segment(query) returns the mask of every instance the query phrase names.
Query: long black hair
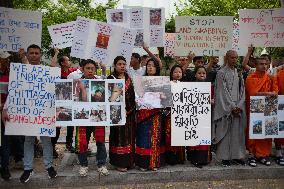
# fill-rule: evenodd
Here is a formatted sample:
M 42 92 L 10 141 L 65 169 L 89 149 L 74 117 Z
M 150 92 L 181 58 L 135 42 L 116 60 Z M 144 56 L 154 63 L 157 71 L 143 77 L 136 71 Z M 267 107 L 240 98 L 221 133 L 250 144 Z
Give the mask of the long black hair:
M 146 64 L 146 68 L 144 76 L 145 74 L 145 76 L 149 76 L 147 72 L 147 67 L 150 61 L 153 61 L 154 63 L 154 67 L 155 65 L 156 71 L 155 76 L 160 76 L 160 67 L 159 63 L 155 60 L 151 58 L 151 59 L 148 60 Z
M 182 68 L 183 67 L 178 64 L 176 64 L 171 68 L 170 73 L 170 79 L 172 82 L 173 78 L 173 73 L 176 68 L 180 68 L 182 72 L 182 78 L 179 80 L 182 81 L 184 73 Z

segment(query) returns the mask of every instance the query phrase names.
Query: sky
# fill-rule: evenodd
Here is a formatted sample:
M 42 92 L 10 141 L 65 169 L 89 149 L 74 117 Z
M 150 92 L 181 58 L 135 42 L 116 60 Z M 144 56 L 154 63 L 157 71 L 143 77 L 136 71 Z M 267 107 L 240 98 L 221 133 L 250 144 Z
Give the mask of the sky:
M 165 8 L 165 12 L 166 18 L 169 18 L 171 14 L 175 14 L 175 10 L 174 3 L 179 1 L 177 0 L 120 0 L 117 7 L 115 8 L 123 8 L 123 6 L 136 6 L 151 7 L 155 8 L 159 7 L 163 7 Z M 108 1 L 106 0 L 93 0 L 94 3 L 105 3 Z

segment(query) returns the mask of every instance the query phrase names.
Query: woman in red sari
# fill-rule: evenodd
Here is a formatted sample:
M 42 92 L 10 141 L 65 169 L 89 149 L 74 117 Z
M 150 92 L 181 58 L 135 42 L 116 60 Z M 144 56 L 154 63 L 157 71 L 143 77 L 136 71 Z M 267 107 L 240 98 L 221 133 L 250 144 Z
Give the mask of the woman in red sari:
M 142 170 L 155 170 L 165 163 L 165 157 L 164 159 L 165 151 L 165 133 L 162 121 L 162 109 L 158 108 L 154 109 L 142 109 L 137 112 L 137 120 L 136 145 L 136 155 L 135 164 Z M 146 64 L 146 71 L 145 76 L 160 76 L 160 68 L 159 64 L 153 59 L 149 59 Z
M 122 126 L 114 126 L 110 127 L 109 148 L 109 154 L 110 164 L 116 167 L 117 171 L 125 172 L 134 166 L 135 137 L 135 128 L 136 124 L 135 113 L 135 94 L 133 84 L 131 79 L 126 72 L 126 62 L 125 58 L 121 56 L 117 56 L 114 60 L 114 72 L 107 79 L 125 79 L 125 92 L 126 114 L 126 124 Z

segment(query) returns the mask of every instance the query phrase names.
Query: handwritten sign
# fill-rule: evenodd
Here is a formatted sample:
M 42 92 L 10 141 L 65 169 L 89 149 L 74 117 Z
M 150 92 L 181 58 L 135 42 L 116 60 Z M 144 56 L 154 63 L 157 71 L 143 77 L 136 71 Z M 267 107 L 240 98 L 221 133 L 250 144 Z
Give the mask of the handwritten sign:
M 226 52 L 232 48 L 232 35 L 233 21 L 233 17 L 227 16 L 215 16 L 217 17 L 209 16 L 199 16 L 195 17 L 183 16 L 176 16 L 176 33 L 175 56 L 187 56 L 191 50 L 198 56 L 204 56 L 202 55 L 211 56 L 223 56 Z
M 65 80 L 59 80 L 55 83 L 56 101 L 56 126 L 105 126 L 124 125 L 126 121 L 125 104 L 125 80 L 109 79 L 105 80 L 99 79 L 83 79 L 69 80 L 63 79 Z
M 165 32 L 165 12 L 164 8 L 157 8 L 137 7 L 132 7 L 125 9 L 107 9 L 107 22 L 111 24 L 117 25 L 137 30 L 137 34 L 135 40 L 135 47 L 143 46 L 144 41 L 148 46 L 153 47 L 163 47 L 163 36 Z M 117 22 L 116 19 L 112 19 L 115 13 L 119 17 L 123 17 L 123 22 Z M 126 15 L 125 17 L 118 15 Z
M 51 37 L 53 46 L 56 48 L 63 49 L 61 48 L 71 47 L 73 42 L 75 27 L 76 23 L 74 20 L 73 22 L 69 22 L 55 25 L 49 26 L 48 25 L 48 30 Z
M 131 57 L 132 51 L 134 47 L 135 38 L 136 34 L 136 30 L 133 30 L 93 20 L 81 17 L 78 17 L 76 23 L 75 37 L 74 38 L 71 51 L 71 56 L 84 59 L 91 59 L 95 61 L 100 61 L 109 66 L 112 66 L 114 58 L 117 56 L 124 56 L 128 64 L 129 64 Z
M 249 9 L 239 10 L 240 20 L 239 22 L 240 26 L 240 44 L 243 44 L 246 48 L 252 44 L 256 47 L 284 47 L 284 8 L 278 9 Z
M 164 56 L 168 56 L 173 57 L 175 56 L 175 50 L 176 34 L 174 33 L 166 33 L 164 37 L 165 38 L 164 41 Z
M 135 100 L 137 105 L 137 109 L 146 109 L 163 108 L 170 107 L 171 105 L 171 91 L 170 78 L 166 76 L 137 76 L 133 78 L 133 79 L 136 96 Z
M 278 97 L 276 96 L 252 96 L 250 99 L 250 119 L 249 138 L 252 139 L 276 138 L 284 138 L 284 95 L 278 95 Z
M 40 12 L 32 11 L 21 10 L 8 8 L 0 7 L 0 50 L 17 52 L 21 47 L 26 49 L 29 45 L 34 44 L 41 46 L 42 19 L 42 15 Z
M 193 82 L 189 83 L 185 82 L 177 82 L 179 83 L 171 82 L 172 100 L 173 102 L 171 110 L 171 146 L 186 146 L 207 145 L 211 144 L 211 85 L 209 82 Z
M 8 135 L 42 136 L 55 136 L 55 118 L 54 114 L 55 104 L 55 91 L 54 84 L 55 80 L 60 78 L 60 68 L 53 68 L 45 66 L 35 65 L 29 65 L 17 63 L 12 63 L 10 66 L 10 72 L 8 93 L 7 102 L 6 100 L 9 120 L 6 124 L 5 134 Z

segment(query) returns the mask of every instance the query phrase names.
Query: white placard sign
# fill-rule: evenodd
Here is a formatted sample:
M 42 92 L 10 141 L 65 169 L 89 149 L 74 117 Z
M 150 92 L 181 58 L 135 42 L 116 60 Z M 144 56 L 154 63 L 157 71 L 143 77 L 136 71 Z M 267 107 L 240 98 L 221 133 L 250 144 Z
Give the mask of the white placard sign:
M 284 47 L 284 8 L 279 8 L 277 9 L 247 9 L 239 10 L 240 22 L 239 20 L 240 28 L 240 44 L 248 48 L 251 44 L 256 47 Z
M 76 24 L 76 28 L 73 42 L 71 52 L 71 56 L 84 59 L 91 59 L 95 61 L 100 61 L 105 64 L 109 66 L 113 66 L 113 61 L 116 56 L 122 56 L 126 58 L 127 64 L 129 64 L 134 46 L 135 37 L 137 32 L 136 30 L 129 29 L 89 19 L 81 17 L 77 17 Z
M 125 81 L 117 79 L 108 79 L 104 80 L 100 79 L 77 79 L 75 80 L 63 79 L 57 81 L 55 85 L 56 97 L 56 126 L 105 126 L 124 125 L 126 121 L 125 104 Z
M 179 83 L 173 82 L 171 83 L 172 99 L 173 102 L 171 110 L 171 146 L 186 146 L 207 145 L 211 145 L 211 84 L 208 82 L 177 82 Z
M 164 39 L 163 38 L 165 31 L 165 8 L 158 8 L 136 7 L 132 7 L 127 9 L 107 9 L 107 22 L 111 24 L 119 25 L 128 28 L 137 30 L 137 33 L 134 45 L 137 47 L 142 46 L 144 41 L 148 46 L 153 47 L 163 47 L 163 43 Z
M 284 138 L 284 95 L 278 95 L 278 97 L 276 96 L 251 96 L 250 99 L 250 119 L 249 138 L 252 139 L 278 138 Z
M 15 63 L 11 63 L 10 68 L 9 84 L 7 102 L 7 110 L 9 119 L 6 123 L 5 130 L 5 135 L 14 135 L 37 136 L 55 136 L 56 133 L 55 128 L 55 117 L 54 113 L 55 109 L 55 88 L 54 84 L 55 80 L 60 78 L 60 68 L 48 67 L 49 66 L 34 65 Z
M 42 13 L 40 12 L 15 9 L 0 7 L 0 34 L 1 32 L 0 41 L 0 50 L 17 52 L 21 48 L 27 49 L 28 45 L 35 44 L 41 46 L 42 22 Z
M 233 21 L 233 17 L 229 16 L 192 16 L 194 17 L 186 16 L 177 16 L 175 24 L 176 28 L 176 33 L 175 56 L 186 56 L 192 51 L 198 56 L 224 56 L 228 50 L 232 49 L 232 35 Z
M 74 21 L 70 22 L 55 25 L 49 26 L 48 25 L 48 30 L 52 40 L 52 43 L 53 47 L 61 49 L 63 48 L 70 47 L 72 46 L 72 42 L 73 42 L 75 28 L 76 22 Z

